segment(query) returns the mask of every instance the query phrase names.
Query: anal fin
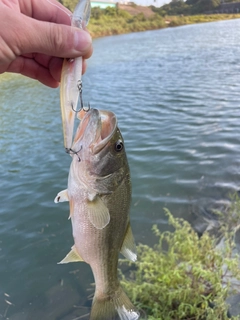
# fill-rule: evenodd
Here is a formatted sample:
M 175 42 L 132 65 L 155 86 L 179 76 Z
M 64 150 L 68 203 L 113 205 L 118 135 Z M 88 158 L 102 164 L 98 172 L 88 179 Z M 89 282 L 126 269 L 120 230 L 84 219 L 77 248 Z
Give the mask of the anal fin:
M 71 251 L 67 254 L 63 260 L 58 263 L 59 264 L 63 264 L 73 262 L 77 262 L 84 261 L 77 251 L 74 245 L 71 249 Z
M 133 262 L 137 260 L 136 246 L 135 243 L 131 228 L 130 223 L 128 223 L 128 225 L 124 239 L 121 249 L 121 253 L 128 259 Z

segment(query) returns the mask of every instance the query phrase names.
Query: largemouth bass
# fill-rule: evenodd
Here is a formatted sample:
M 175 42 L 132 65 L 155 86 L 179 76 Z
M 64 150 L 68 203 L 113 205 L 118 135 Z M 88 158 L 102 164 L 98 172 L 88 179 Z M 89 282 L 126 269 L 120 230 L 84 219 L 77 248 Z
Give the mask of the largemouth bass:
M 139 314 L 120 286 L 117 273 L 119 251 L 127 258 L 133 261 L 137 258 L 135 245 L 129 219 L 129 212 L 131 197 L 131 187 L 130 174 L 122 136 L 118 127 L 116 117 L 112 112 L 90 109 L 83 118 L 77 130 L 71 150 L 75 150 L 71 153 L 72 159 L 68 181 L 68 189 L 60 192 L 55 199 L 55 202 L 70 201 L 70 216 L 72 225 L 74 244 L 70 252 L 60 263 L 66 263 L 76 261 L 84 261 L 90 265 L 95 279 L 95 292 L 90 316 L 90 320 L 135 320 L 139 319 Z

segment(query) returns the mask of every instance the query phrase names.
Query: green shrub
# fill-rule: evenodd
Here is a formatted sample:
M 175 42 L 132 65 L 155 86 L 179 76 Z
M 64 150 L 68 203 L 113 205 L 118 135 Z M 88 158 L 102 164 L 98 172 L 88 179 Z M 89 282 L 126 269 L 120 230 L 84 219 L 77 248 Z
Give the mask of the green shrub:
M 232 203 L 226 214 L 217 213 L 218 217 L 218 229 L 222 246 L 217 246 L 219 239 L 205 231 L 200 238 L 187 221 L 173 217 L 169 211 L 165 210 L 168 216 L 170 225 L 174 228 L 174 232 L 160 232 L 157 227 L 153 225 L 153 231 L 159 240 L 153 249 L 141 243 L 138 247 L 138 262 L 132 263 L 122 260 L 123 265 L 130 264 L 132 269 L 127 277 L 122 275 L 122 283 L 126 291 L 136 306 L 148 315 L 147 319 L 152 320 L 219 320 L 229 319 L 228 314 L 228 306 L 225 299 L 234 292 L 230 282 L 234 279 L 240 280 L 239 259 L 234 252 L 235 247 L 234 236 L 240 225 L 240 199 L 234 195 Z M 230 319 L 239 319 L 233 317 Z
M 99 7 L 93 7 L 91 10 L 91 19 L 94 19 L 99 20 L 100 18 L 103 14 L 103 10 Z
M 134 21 L 146 21 L 147 20 L 144 15 L 143 13 L 140 13 L 135 16 L 134 17 Z
M 125 19 L 128 19 L 132 17 L 132 15 L 128 12 L 124 10 L 118 9 L 117 12 L 119 17 L 121 17 Z
M 117 14 L 117 9 L 112 7 L 106 7 L 108 8 L 104 9 L 104 14 L 108 16 L 115 17 Z

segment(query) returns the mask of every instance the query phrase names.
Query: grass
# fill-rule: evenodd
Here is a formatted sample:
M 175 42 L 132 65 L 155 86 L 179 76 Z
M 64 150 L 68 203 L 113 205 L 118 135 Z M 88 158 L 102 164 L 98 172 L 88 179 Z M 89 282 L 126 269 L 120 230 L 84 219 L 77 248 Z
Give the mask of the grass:
M 219 21 L 224 20 L 228 20 L 240 18 L 240 14 L 214 14 L 210 15 L 203 15 L 183 16 L 172 16 L 168 18 L 166 17 L 170 22 L 169 26 L 177 26 L 191 24 L 201 23 Z
M 147 315 L 148 320 L 224 320 L 230 318 L 226 299 L 234 293 L 233 283 L 239 288 L 240 273 L 239 264 L 239 258 L 236 253 L 235 234 L 240 225 L 240 200 L 236 194 L 232 199 L 232 203 L 225 213 L 216 212 L 218 229 L 218 237 L 205 232 L 200 238 L 188 222 L 182 219 L 174 218 L 170 212 L 166 210 L 170 225 L 175 231 L 161 233 L 155 225 L 153 231 L 159 240 L 154 248 L 142 244 L 138 245 L 138 261 L 132 264 L 122 259 L 122 265 L 131 265 L 130 272 L 126 277 L 122 274 L 122 284 L 133 303 Z M 239 319 L 239 317 L 231 317 L 231 319 Z
M 134 32 L 159 29 L 167 27 L 172 27 L 190 24 L 218 21 L 221 20 L 226 20 L 240 18 L 240 14 L 221 14 L 205 15 L 183 16 L 167 16 L 163 17 L 157 14 L 155 14 L 148 18 L 146 18 L 142 12 L 134 16 L 127 11 L 115 8 L 106 8 L 104 11 L 99 8 L 93 8 L 90 21 L 88 28 L 93 38 L 105 36 Z
M 0 83 L 2 82 L 6 82 L 13 79 L 13 77 L 20 77 L 22 76 L 17 74 L 11 73 L 6 72 L 2 74 L 0 74 Z
M 88 28 L 93 38 L 111 35 L 158 29 L 196 23 L 207 22 L 240 18 L 240 14 L 214 14 L 210 15 L 174 16 L 162 16 L 152 11 L 152 16 L 147 17 L 151 11 L 151 7 L 146 7 L 138 6 L 133 3 L 132 6 L 125 6 L 124 9 L 107 7 L 106 9 L 101 9 L 98 7 L 91 8 L 91 16 Z M 79 0 L 57 0 L 61 3 L 72 11 L 73 11 Z M 130 14 L 133 8 L 140 12 L 142 12 L 136 15 Z
M 101 14 L 99 17 L 94 14 L 94 9 L 93 11 L 88 28 L 91 34 L 94 38 L 103 36 L 119 34 L 134 32 L 157 29 L 165 27 L 166 23 L 162 17 L 155 15 L 153 17 L 147 18 L 141 13 L 137 15 L 133 16 L 126 11 L 122 10 L 117 10 L 113 8 L 109 8 L 112 14 L 109 14 L 109 11 L 103 10 L 104 14 Z

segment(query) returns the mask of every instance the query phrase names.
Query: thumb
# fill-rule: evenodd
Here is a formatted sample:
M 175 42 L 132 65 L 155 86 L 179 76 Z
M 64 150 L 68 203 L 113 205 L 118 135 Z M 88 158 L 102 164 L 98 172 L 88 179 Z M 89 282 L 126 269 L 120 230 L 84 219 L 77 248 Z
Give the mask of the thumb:
M 48 22 L 41 21 L 26 17 L 25 23 L 21 25 L 24 30 L 22 30 L 22 39 L 20 35 L 19 42 L 19 49 L 22 54 L 35 52 L 45 54 L 51 56 L 66 58 L 74 58 L 79 56 L 83 56 L 87 58 L 91 55 L 92 49 L 92 42 L 91 37 L 88 32 L 81 29 L 65 25 Z

